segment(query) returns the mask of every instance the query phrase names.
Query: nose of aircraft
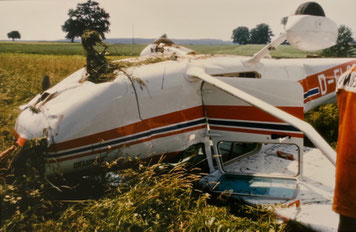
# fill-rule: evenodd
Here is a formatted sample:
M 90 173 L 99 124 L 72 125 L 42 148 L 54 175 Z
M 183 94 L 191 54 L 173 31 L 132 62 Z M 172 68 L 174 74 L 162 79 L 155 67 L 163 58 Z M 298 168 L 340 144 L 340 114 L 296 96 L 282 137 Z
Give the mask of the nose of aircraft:
M 38 138 L 46 136 L 50 135 L 48 130 L 49 126 L 48 120 L 45 114 L 41 112 L 35 112 L 33 111 L 35 110 L 28 107 L 21 112 L 16 121 L 15 128 L 15 130 L 19 138 L 28 140 L 34 138 Z

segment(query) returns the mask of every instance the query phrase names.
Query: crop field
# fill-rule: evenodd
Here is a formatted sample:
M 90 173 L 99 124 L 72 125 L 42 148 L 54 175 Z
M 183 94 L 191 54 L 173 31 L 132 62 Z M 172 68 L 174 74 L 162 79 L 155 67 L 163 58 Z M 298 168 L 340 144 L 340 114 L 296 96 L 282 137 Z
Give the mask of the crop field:
M 291 222 L 289 224 L 279 223 L 269 210 L 242 205 L 237 202 L 226 201 L 227 197 L 212 197 L 193 187 L 201 174 L 196 170 L 187 173 L 186 167 L 179 166 L 173 169 L 167 169 L 162 163 L 148 167 L 140 164 L 136 168 L 116 172 L 128 181 L 117 186 L 105 181 L 98 181 L 96 177 L 90 177 L 71 180 L 54 180 L 48 181 L 37 175 L 16 177 L 0 164 L 0 231 L 289 231 L 305 229 Z M 41 91 L 41 80 L 44 75 L 50 76 L 52 86 L 67 76 L 85 65 L 85 59 L 83 50 L 80 44 L 37 42 L 39 43 L 0 42 L 0 153 L 13 143 L 13 128 L 19 111 L 18 107 L 27 102 Z M 258 45 L 238 46 L 200 46 L 194 45 L 189 47 L 201 53 L 217 53 L 247 55 L 252 55 L 263 46 Z M 138 55 L 144 45 L 114 45 L 109 50 L 112 59 L 118 59 Z M 301 52 L 289 46 L 282 46 L 271 55 L 278 57 L 304 57 L 306 53 Z M 316 116 L 315 121 L 320 121 Z
M 41 42 L 0 42 L 0 53 L 11 53 L 32 54 L 55 55 L 84 55 L 84 51 L 82 45 L 79 43 L 63 43 Z M 135 56 L 139 55 L 140 51 L 146 46 L 144 45 L 111 45 L 108 51 L 109 55 L 118 56 Z
M 77 55 L 69 56 L 40 55 L 7 53 L 0 53 L 0 136 L 0 150 L 4 150 L 12 141 L 10 138 L 12 137 L 11 132 L 14 125 L 15 119 L 18 113 L 18 107 L 31 99 L 41 91 L 41 81 L 43 76 L 46 75 L 50 76 L 52 84 L 55 84 L 76 70 L 84 66 L 85 58 Z
M 64 43 L 42 42 L 0 42 L 0 53 L 18 53 L 22 54 L 65 55 L 84 55 L 84 51 L 80 43 Z M 185 46 L 202 54 L 229 54 L 247 56 L 251 56 L 262 48 L 265 45 L 188 45 Z M 138 56 L 142 50 L 147 45 L 137 44 L 130 45 L 126 44 L 110 44 L 108 51 L 110 56 Z M 304 58 L 306 55 L 311 53 L 301 51 L 287 45 L 280 45 L 277 50 L 271 53 L 272 56 L 278 58 L 282 57 L 287 58 Z

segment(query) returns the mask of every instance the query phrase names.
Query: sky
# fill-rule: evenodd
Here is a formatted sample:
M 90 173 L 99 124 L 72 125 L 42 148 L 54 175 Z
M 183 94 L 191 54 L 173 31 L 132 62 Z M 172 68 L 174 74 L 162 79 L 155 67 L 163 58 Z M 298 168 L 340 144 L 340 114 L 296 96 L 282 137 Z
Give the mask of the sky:
M 232 30 L 240 26 L 245 26 L 251 29 L 261 23 L 267 23 L 271 28 L 273 33 L 277 35 L 283 31 L 283 27 L 280 22 L 282 17 L 292 15 L 299 5 L 308 0 L 96 0 L 105 11 L 110 14 L 110 33 L 106 33 L 106 38 L 156 38 L 165 33 L 171 38 L 176 39 L 214 39 L 231 40 Z M 7 33 L 11 31 L 16 30 L 20 32 L 22 40 L 59 40 L 65 38 L 66 33 L 62 31 L 61 27 L 68 18 L 68 9 L 75 9 L 78 3 L 85 2 L 84 0 L 0 0 L 0 40 L 8 40 Z M 333 20 L 339 25 L 343 24 L 351 28 L 354 38 L 356 38 L 356 0 L 314 0 L 322 6 L 327 16 Z

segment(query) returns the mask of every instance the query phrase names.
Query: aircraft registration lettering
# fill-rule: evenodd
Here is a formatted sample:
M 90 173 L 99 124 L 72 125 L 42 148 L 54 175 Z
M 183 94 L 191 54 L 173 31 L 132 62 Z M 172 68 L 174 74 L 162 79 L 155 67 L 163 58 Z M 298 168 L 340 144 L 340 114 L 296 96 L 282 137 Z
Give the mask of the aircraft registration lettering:
M 343 73 L 341 68 L 337 69 L 335 69 L 334 71 L 334 75 L 337 83 L 337 81 L 338 81 L 342 73 Z M 349 66 L 346 68 L 349 69 Z
M 318 74 L 318 78 L 320 89 L 321 95 L 325 95 L 327 92 L 328 87 L 327 89 L 327 87 L 329 83 L 330 80 L 329 79 L 327 83 L 326 80 L 326 78 L 324 74 L 320 74 L 319 76 Z M 332 78 L 331 80 L 333 80 Z
M 93 165 L 96 159 L 87 159 L 89 160 L 85 160 L 73 163 L 73 168 L 74 168 L 77 169 L 75 168 L 85 167 Z
M 322 72 L 311 75 L 299 81 L 302 86 L 304 90 L 304 103 L 311 101 L 328 94 L 335 92 L 336 87 L 336 83 L 341 75 L 353 65 L 356 61 L 352 61 L 333 67 Z

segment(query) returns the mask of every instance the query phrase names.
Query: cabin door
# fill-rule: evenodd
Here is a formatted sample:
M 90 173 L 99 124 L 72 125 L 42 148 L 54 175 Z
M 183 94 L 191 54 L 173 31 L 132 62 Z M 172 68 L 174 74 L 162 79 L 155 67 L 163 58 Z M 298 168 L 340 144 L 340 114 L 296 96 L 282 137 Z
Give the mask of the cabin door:
M 215 178 L 219 184 L 214 187 L 213 191 L 220 192 L 227 190 L 235 194 L 250 199 L 249 196 L 275 199 L 292 199 L 296 194 L 297 180 L 302 174 L 302 161 L 303 133 L 294 127 L 247 103 L 209 84 L 204 83 L 202 88 L 203 104 L 209 127 L 209 135 L 211 139 L 216 159 L 214 165 L 219 174 Z M 275 80 L 267 80 L 256 78 L 244 78 L 218 77 L 217 78 L 260 99 L 299 118 L 303 118 L 303 90 L 298 82 Z

